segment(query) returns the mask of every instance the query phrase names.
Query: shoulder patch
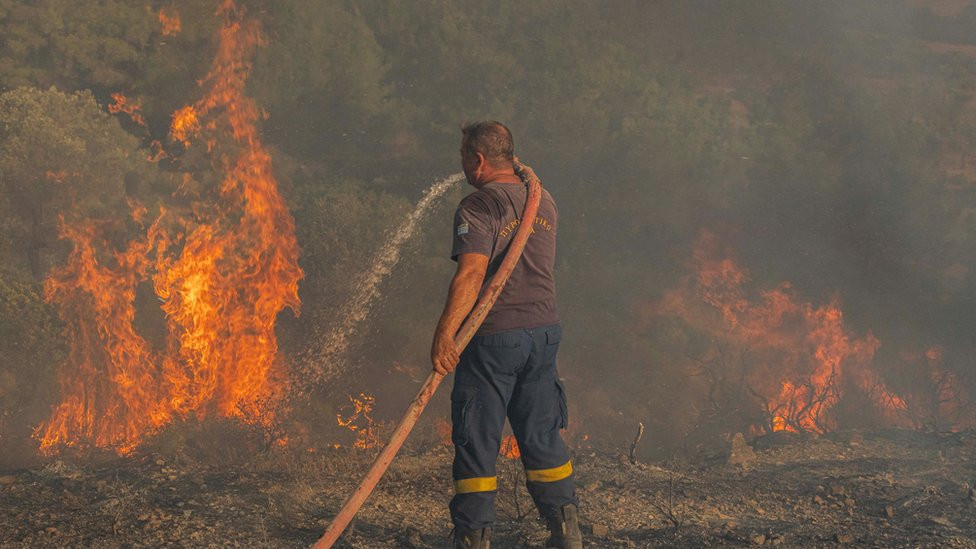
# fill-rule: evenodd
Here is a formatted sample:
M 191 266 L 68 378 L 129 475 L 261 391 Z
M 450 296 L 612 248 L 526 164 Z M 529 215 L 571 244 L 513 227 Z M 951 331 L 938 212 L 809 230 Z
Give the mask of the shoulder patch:
M 459 236 L 467 234 L 469 231 L 469 224 L 466 222 L 462 222 L 464 223 L 459 224 L 456 231 L 456 235 Z

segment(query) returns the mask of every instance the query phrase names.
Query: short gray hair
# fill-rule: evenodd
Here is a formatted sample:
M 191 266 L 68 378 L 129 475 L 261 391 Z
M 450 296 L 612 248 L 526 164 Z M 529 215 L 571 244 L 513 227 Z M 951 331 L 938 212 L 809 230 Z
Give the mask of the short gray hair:
M 514 145 L 512 135 L 509 129 L 501 123 L 496 121 L 480 121 L 463 124 L 461 128 L 463 134 L 462 149 L 468 155 L 480 152 L 490 162 L 494 164 L 501 160 L 512 164 L 514 156 Z

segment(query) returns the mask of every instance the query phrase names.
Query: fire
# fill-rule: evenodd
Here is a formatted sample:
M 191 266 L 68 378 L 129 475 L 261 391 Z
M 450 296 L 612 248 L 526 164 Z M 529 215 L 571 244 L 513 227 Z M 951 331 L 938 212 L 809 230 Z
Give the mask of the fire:
M 208 403 L 221 415 L 243 417 L 252 413 L 263 414 L 268 410 L 265 401 L 275 400 L 284 386 L 273 378 L 277 348 L 274 324 L 277 314 L 286 307 L 299 313 L 298 282 L 302 277 L 293 220 L 277 188 L 271 158 L 262 145 L 257 126 L 263 111 L 244 93 L 252 51 L 264 41 L 257 23 L 240 20 L 242 14 L 231 0 L 224 0 L 217 12 L 225 17 L 215 63 L 202 84 L 210 86 L 206 95 L 183 113 L 192 113 L 197 125 L 188 126 L 206 136 L 208 149 L 217 152 L 226 168 L 219 190 L 222 203 L 211 209 L 209 222 L 185 221 L 181 255 L 177 258 L 161 256 L 153 282 L 177 338 L 162 368 L 172 389 L 171 403 L 178 412 L 198 411 Z M 179 132 L 188 127 L 177 123 L 186 121 L 174 115 L 173 136 L 186 143 L 192 136 Z M 229 130 L 232 143 L 226 153 L 220 140 Z M 201 130 L 198 121 L 205 118 L 209 121 Z
M 62 222 L 62 236 L 75 246 L 66 264 L 47 279 L 47 299 L 59 304 L 68 331 L 71 353 L 61 373 L 63 400 L 46 423 L 35 431 L 44 452 L 62 445 L 90 444 L 126 452 L 175 416 L 215 414 L 269 425 L 288 383 L 277 350 L 274 326 L 277 314 L 287 307 L 297 314 L 300 306 L 297 289 L 301 275 L 293 221 L 278 191 L 269 156 L 262 144 L 256 124 L 263 112 L 244 92 L 253 50 L 264 42 L 258 25 L 246 20 L 232 0 L 223 0 L 216 13 L 224 17 L 217 57 L 202 84 L 207 90 L 203 98 L 173 115 L 172 137 L 187 145 L 200 134 L 223 172 L 217 200 L 201 198 L 186 215 L 163 208 L 144 238 L 133 240 L 125 251 L 113 253 L 95 222 Z M 169 333 L 166 348 L 154 353 L 133 328 L 135 289 L 149 274 L 167 320 Z M 137 208 L 132 215 L 139 217 L 145 213 Z
M 356 434 L 356 440 L 354 446 L 361 449 L 375 448 L 381 444 L 377 431 L 377 426 L 371 415 L 375 400 L 371 395 L 360 393 L 358 397 L 348 396 L 350 402 L 345 411 L 337 414 L 337 421 L 340 426 L 347 428 Z
M 665 297 L 662 310 L 679 315 L 692 325 L 711 334 L 715 341 L 723 341 L 750 352 L 745 380 L 751 392 L 763 402 L 768 419 L 767 430 L 825 432 L 835 427 L 830 412 L 842 396 L 843 388 L 852 385 L 865 393 L 887 417 L 897 422 L 906 409 L 906 402 L 890 390 L 871 366 L 880 342 L 870 333 L 860 338 L 852 336 L 844 324 L 844 316 L 837 299 L 819 306 L 799 301 L 789 283 L 758 292 L 758 297 L 748 297 L 745 288 L 750 276 L 720 246 L 717 237 L 703 232 L 694 254 L 695 275 L 686 279 L 683 286 Z
M 508 459 L 514 460 L 521 458 L 521 453 L 516 438 L 512 435 L 505 435 L 501 439 L 499 454 Z M 450 422 L 443 418 L 436 418 L 434 425 L 435 430 L 442 444 L 450 446 L 453 445 L 452 438 L 452 426 Z
M 154 163 L 158 162 L 168 156 L 162 145 L 159 140 L 153 140 L 150 144 L 150 151 L 147 157 L 147 161 Z
M 149 129 L 145 119 L 142 113 L 141 100 L 132 101 L 119 91 L 111 94 L 113 99 L 113 103 L 106 106 L 111 114 L 127 114 L 131 121 L 142 128 L 148 141 L 150 134 Z M 147 155 L 147 160 L 154 163 L 168 156 L 159 140 L 150 140 L 149 145 L 150 152 Z M 184 141 L 184 145 L 188 145 L 188 141 Z M 188 127 L 186 131 L 191 131 Z
M 141 127 L 146 128 L 147 124 L 141 112 L 141 100 L 131 101 L 123 94 L 119 92 L 111 93 L 114 102 L 108 106 L 109 112 L 113 114 L 123 113 L 127 115 L 133 122 Z
M 576 445 L 576 449 L 589 448 L 589 434 L 584 433 L 578 437 Z
M 517 441 L 513 435 L 505 435 L 501 442 L 500 454 L 508 459 L 514 460 L 520 458 L 521 454 Z
M 198 134 L 201 130 L 198 116 L 195 110 L 192 106 L 186 106 L 173 113 L 171 123 L 170 134 L 173 139 L 181 142 L 187 148 L 190 144 L 190 137 Z
M 164 8 L 159 11 L 158 16 L 159 21 L 162 27 L 162 34 L 165 36 L 169 36 L 177 34 L 181 31 L 181 22 L 179 14 L 175 8 Z
M 70 224 L 61 219 L 60 235 L 73 243 L 73 249 L 65 265 L 53 272 L 45 282 L 45 298 L 60 305 L 60 314 L 68 329 L 70 352 L 60 380 L 65 397 L 43 429 L 40 448 L 45 451 L 59 444 L 74 445 L 83 438 L 100 447 L 115 447 L 119 453 L 127 453 L 134 448 L 143 432 L 152 429 L 168 419 L 168 412 L 159 406 L 159 382 L 155 375 L 155 366 L 148 345 L 133 329 L 135 288 L 148 266 L 145 241 L 133 241 L 126 250 L 108 258 L 97 250 L 109 247 L 101 240 L 100 229 L 93 221 Z

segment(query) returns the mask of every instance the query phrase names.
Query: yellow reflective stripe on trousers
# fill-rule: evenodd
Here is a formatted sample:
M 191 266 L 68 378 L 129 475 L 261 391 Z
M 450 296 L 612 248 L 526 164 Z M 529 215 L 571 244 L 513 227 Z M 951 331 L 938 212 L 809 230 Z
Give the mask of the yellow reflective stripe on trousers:
M 567 461 L 566 463 L 560 466 L 548 469 L 534 470 L 526 470 L 526 475 L 527 481 L 534 482 L 555 482 L 569 477 L 573 471 L 571 461 Z
M 469 493 L 493 491 L 497 490 L 497 477 L 477 477 L 475 478 L 460 479 L 454 481 L 456 493 L 461 494 Z

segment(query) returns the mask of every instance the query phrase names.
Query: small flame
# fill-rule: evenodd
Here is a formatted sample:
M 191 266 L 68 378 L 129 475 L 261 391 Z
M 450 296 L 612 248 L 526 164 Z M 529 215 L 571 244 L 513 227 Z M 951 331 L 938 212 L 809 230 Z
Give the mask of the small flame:
M 146 128 L 147 124 L 141 112 L 141 100 L 131 101 L 125 95 L 120 92 L 116 92 L 111 94 L 114 102 L 108 106 L 109 112 L 113 114 L 122 113 L 128 115 L 133 122 L 141 127 Z
M 147 157 L 147 161 L 154 163 L 156 163 L 165 158 L 167 158 L 168 155 L 164 149 L 163 146 L 159 140 L 152 140 L 149 147 L 150 151 Z
M 185 106 L 173 113 L 171 122 L 170 133 L 172 138 L 182 143 L 187 148 L 190 144 L 190 139 L 200 132 L 201 128 L 198 116 L 193 106 Z
M 371 415 L 374 407 L 374 397 L 365 393 L 360 393 L 358 397 L 348 396 L 350 403 L 343 412 L 337 413 L 337 421 L 340 426 L 347 428 L 356 434 L 355 448 L 368 449 L 379 446 L 381 442 L 377 433 L 377 426 Z
M 163 8 L 159 11 L 158 16 L 159 21 L 162 27 L 161 33 L 165 36 L 170 36 L 178 34 L 181 30 L 181 22 L 179 14 L 176 9 L 171 7 L 172 8 Z
M 512 460 L 519 459 L 521 455 L 517 441 L 513 435 L 505 435 L 501 441 L 500 454 L 508 459 Z

